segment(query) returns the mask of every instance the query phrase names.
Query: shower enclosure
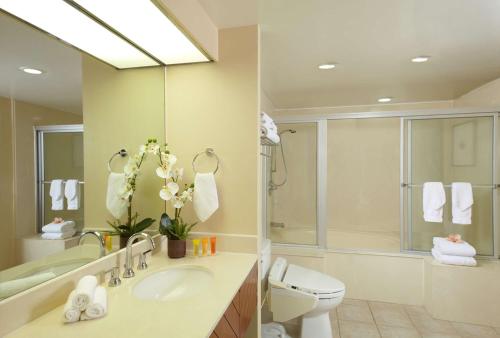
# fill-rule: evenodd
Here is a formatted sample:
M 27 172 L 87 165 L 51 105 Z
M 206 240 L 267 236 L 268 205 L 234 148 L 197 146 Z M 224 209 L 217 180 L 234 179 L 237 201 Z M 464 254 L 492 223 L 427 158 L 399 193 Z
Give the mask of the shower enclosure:
M 40 126 L 35 128 L 36 138 L 36 159 L 37 215 L 37 231 L 41 233 L 41 228 L 46 224 L 50 223 L 56 217 L 61 217 L 66 220 L 74 220 L 77 228 L 82 230 L 84 222 L 84 183 L 83 148 L 83 125 L 52 125 L 50 126 Z M 77 179 L 81 182 L 80 187 L 80 208 L 77 210 L 65 210 L 55 211 L 51 210 L 50 184 L 53 179 Z
M 427 113 L 380 113 L 334 114 L 317 118 L 297 117 L 277 120 L 279 130 L 292 129 L 297 132 L 282 135 L 283 157 L 279 146 L 263 146 L 264 161 L 263 170 L 265 185 L 264 207 L 266 234 L 273 242 L 284 245 L 302 245 L 339 250 L 361 250 L 387 252 L 429 252 L 432 246 L 432 237 L 459 233 L 476 248 L 479 255 L 498 257 L 496 210 L 497 203 L 496 146 L 497 113 L 468 113 L 448 111 Z M 441 181 L 445 186 L 447 200 L 443 223 L 428 223 L 423 221 L 422 200 L 422 184 L 429 181 Z M 451 203 L 450 186 L 452 182 L 470 182 L 473 187 L 474 203 L 472 209 L 472 225 L 451 224 Z M 274 188 L 272 182 L 281 181 L 285 174 L 283 156 L 288 171 L 286 183 Z

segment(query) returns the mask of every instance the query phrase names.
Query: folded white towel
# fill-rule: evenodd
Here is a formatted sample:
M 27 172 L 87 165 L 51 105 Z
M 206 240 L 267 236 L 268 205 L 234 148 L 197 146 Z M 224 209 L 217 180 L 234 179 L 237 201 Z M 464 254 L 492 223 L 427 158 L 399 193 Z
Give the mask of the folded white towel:
M 264 126 L 261 126 L 261 136 L 266 137 L 272 141 L 273 143 L 277 143 L 276 144 L 280 142 L 280 138 L 277 131 L 275 131 L 268 129 Z
M 129 202 L 121 197 L 121 194 L 126 181 L 124 173 L 117 173 L 111 172 L 108 177 L 108 181 L 106 201 L 106 206 L 108 210 L 114 218 L 118 219 L 124 215 L 128 208 Z
M 443 208 L 446 201 L 446 197 L 443 185 L 441 182 L 426 182 L 423 186 L 423 206 L 424 220 L 427 222 L 435 222 L 439 223 L 443 222 Z
M 217 190 L 215 180 L 213 173 L 197 173 L 195 176 L 194 185 L 193 202 L 193 206 L 196 214 L 199 220 L 203 222 L 207 220 L 218 208 L 219 206 Z
M 64 306 L 63 314 L 64 316 L 64 320 L 66 323 L 70 323 L 78 321 L 80 318 L 81 311 L 77 308 L 74 305 L 74 299 L 76 295 L 76 290 L 73 290 L 68 297 L 68 298 Z
M 467 182 L 453 182 L 452 185 L 452 223 L 457 224 L 471 224 L 472 213 L 473 197 L 472 185 Z
M 52 272 L 44 272 L 46 273 L 41 273 L 33 275 L 28 277 L 11 280 L 6 281 L 0 283 L 0 299 L 4 299 L 29 288 L 46 281 L 56 277 L 56 274 Z
M 464 241 L 460 243 L 451 242 L 445 238 L 439 237 L 433 237 L 433 243 L 435 248 L 439 250 L 439 252 L 445 255 L 459 256 L 468 257 L 473 257 L 477 254 L 475 248 L 468 243 Z
M 437 248 L 433 248 L 432 250 L 432 254 L 436 261 L 443 264 L 455 265 L 472 266 L 476 266 L 477 264 L 476 260 L 472 257 L 457 256 L 449 255 L 445 255 L 440 252 Z
M 56 179 L 51 181 L 50 190 L 49 194 L 50 194 L 52 202 L 52 210 L 63 210 L 64 208 L 64 195 L 63 184 L 63 180 L 59 179 Z
M 77 308 L 81 311 L 84 311 L 91 302 L 93 301 L 95 292 L 97 285 L 97 278 L 92 275 L 83 276 L 79 281 L 75 290 L 75 296 L 73 299 L 73 307 Z
M 84 313 L 86 318 L 84 319 L 93 319 L 103 317 L 107 312 L 107 292 L 105 288 L 101 286 L 97 286 L 95 290 L 94 297 L 91 304 L 88 305 Z
M 42 239 L 51 240 L 56 240 L 69 238 L 76 234 L 76 230 L 74 228 L 73 230 L 69 230 L 64 232 L 45 232 L 41 234 Z
M 75 226 L 75 222 L 70 220 L 71 221 L 65 221 L 61 223 L 51 223 L 46 225 L 42 227 L 42 231 L 46 233 L 54 233 L 69 232 L 74 230 Z
M 80 207 L 80 187 L 79 180 L 74 179 L 70 179 L 66 181 L 65 188 L 65 196 L 67 200 L 67 209 L 70 210 L 78 210 Z

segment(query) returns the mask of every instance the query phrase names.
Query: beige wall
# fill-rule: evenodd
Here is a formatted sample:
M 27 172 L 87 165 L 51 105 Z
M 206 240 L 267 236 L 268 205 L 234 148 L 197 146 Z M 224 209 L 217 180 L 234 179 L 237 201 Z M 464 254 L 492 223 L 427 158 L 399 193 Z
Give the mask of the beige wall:
M 362 119 L 334 120 L 328 121 L 328 201 L 327 208 L 329 213 L 327 222 L 329 230 L 372 232 L 386 232 L 399 233 L 399 192 L 400 148 L 399 144 L 400 134 L 400 118 L 386 118 L 384 119 Z
M 85 132 L 84 143 L 84 167 L 86 187 L 85 204 L 85 227 L 96 228 L 107 228 L 106 220 L 113 220 L 105 205 L 108 172 L 107 165 L 111 155 L 124 147 L 132 155 L 138 153 L 140 145 L 146 142 L 148 138 L 157 137 L 159 142 L 164 142 L 164 70 L 160 67 L 124 70 L 118 71 L 86 55 L 83 59 L 83 93 L 82 97 Z M 156 162 L 152 158 L 141 167 L 141 174 L 137 181 L 137 190 L 134 198 L 133 209 L 139 213 L 140 218 L 151 217 L 158 220 L 163 210 L 163 204 L 158 195 L 162 182 L 155 174 Z M 112 166 L 115 171 L 122 171 L 126 160 L 116 159 Z
M 456 99 L 454 103 L 454 107 L 496 107 L 500 107 L 500 78 L 490 82 L 471 91 Z
M 0 96 L 0 152 L 2 155 L 2 161 L 0 161 L 0 185 L 1 189 L 0 198 L 0 213 L 1 217 L 0 230 L 1 234 L 0 239 L 0 271 L 13 265 L 15 258 L 13 254 L 14 250 L 14 230 L 13 207 L 13 168 L 12 127 L 11 100 Z
M 220 30 L 219 35 L 219 62 L 212 63 L 173 66 L 167 68 L 167 138 L 171 151 L 178 156 L 180 165 L 185 168 L 185 181 L 193 181 L 191 162 L 195 154 L 209 147 L 213 148 L 221 161 L 216 177 L 220 207 L 210 219 L 196 227 L 195 231 L 217 232 L 256 235 L 259 218 L 257 214 L 259 194 L 258 189 L 259 153 L 258 112 L 258 33 L 256 26 Z M 214 170 L 215 161 L 202 155 L 196 163 L 200 171 Z M 190 204 L 183 213 L 187 221 L 196 221 Z

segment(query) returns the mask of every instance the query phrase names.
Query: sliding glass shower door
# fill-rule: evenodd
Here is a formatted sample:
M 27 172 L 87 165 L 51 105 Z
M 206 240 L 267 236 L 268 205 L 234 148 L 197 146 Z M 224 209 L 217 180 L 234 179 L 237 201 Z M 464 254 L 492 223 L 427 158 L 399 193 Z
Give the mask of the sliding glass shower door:
M 495 159 L 494 135 L 495 119 L 494 115 L 478 115 L 473 117 L 422 117 L 403 119 L 402 132 L 406 145 L 402 150 L 402 164 L 401 185 L 404 208 L 403 224 L 406 235 L 404 249 L 412 251 L 429 251 L 432 247 L 432 236 L 445 236 L 451 233 L 460 233 L 463 238 L 474 246 L 479 255 L 494 256 L 494 206 L 496 190 L 494 173 Z M 452 182 L 471 182 L 473 189 L 472 221 L 470 225 L 453 224 L 451 214 L 451 186 Z M 446 194 L 443 223 L 426 223 L 423 218 L 423 183 L 432 181 L 443 182 Z

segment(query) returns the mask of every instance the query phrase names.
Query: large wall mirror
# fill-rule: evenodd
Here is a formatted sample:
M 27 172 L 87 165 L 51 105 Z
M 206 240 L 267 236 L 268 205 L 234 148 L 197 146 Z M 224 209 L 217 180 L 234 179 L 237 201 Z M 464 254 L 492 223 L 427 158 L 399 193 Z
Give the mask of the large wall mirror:
M 0 12 L 0 152 L 2 156 L 0 163 L 0 230 L 0 301 L 27 289 L 93 261 L 103 255 L 96 237 L 87 236 L 80 242 L 81 232 L 92 230 L 105 234 L 114 230 L 107 223 L 117 221 L 106 207 L 109 171 L 108 162 L 112 155 L 121 149 L 126 149 L 128 156 L 115 158 L 111 163 L 111 171 L 120 174 L 129 159 L 148 138 L 157 138 L 159 142 L 164 142 L 164 69 L 160 67 L 138 69 L 118 70 L 30 26 L 7 14 Z M 147 196 L 156 196 L 161 184 L 154 176 L 154 163 L 146 163 L 142 169 L 145 173 L 138 179 L 133 208 L 142 217 L 159 218 L 163 205 L 159 198 L 155 201 L 147 201 Z M 120 248 L 119 239 L 115 236 L 105 255 Z M 158 225 L 155 221 L 148 230 L 154 232 Z

